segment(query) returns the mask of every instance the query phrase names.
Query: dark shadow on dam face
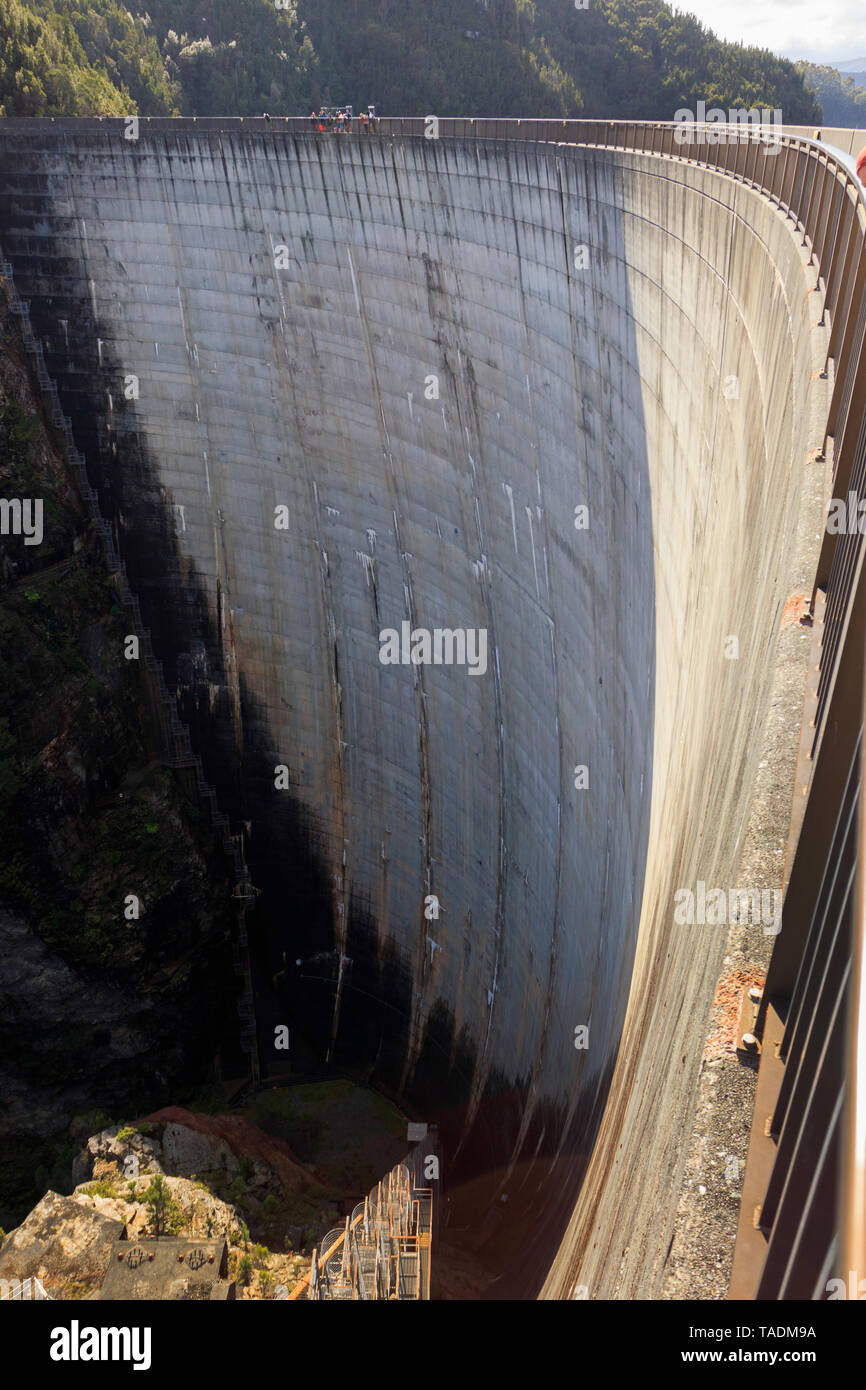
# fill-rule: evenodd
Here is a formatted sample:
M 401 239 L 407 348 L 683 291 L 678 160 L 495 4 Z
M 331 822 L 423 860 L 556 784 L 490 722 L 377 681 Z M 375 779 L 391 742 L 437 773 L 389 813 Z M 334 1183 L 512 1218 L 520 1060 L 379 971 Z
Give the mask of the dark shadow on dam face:
M 655 603 L 651 495 L 639 365 L 616 166 L 587 152 L 497 144 L 194 133 L 191 123 L 126 142 L 122 122 L 20 124 L 2 134 L 0 240 L 33 321 L 178 704 L 261 891 L 250 928 L 263 1073 L 277 1066 L 273 1028 L 285 1021 L 303 1056 L 399 1094 L 411 1115 L 441 1126 L 449 1230 L 500 1271 L 499 1295 L 534 1295 L 558 1246 L 593 1146 L 620 1040 L 639 920 L 649 823 L 655 676 Z M 481 663 L 384 662 L 383 631 L 404 644 L 408 633 L 460 632 Z

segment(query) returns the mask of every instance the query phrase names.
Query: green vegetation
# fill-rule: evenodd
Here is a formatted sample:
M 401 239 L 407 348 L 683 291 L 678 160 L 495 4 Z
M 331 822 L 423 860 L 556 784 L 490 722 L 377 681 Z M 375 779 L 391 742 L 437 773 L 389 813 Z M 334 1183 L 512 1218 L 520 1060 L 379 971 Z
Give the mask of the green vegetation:
M 315 1165 L 315 1172 L 335 1190 L 365 1192 L 374 1184 L 379 1176 L 403 1156 L 406 1140 L 405 1119 L 385 1098 L 344 1079 L 276 1089 L 260 1093 L 245 1111 L 246 1117 L 269 1134 L 286 1142 L 299 1162 Z M 285 1218 L 290 1224 L 309 1224 L 308 1213 L 300 1211 Z
M 107 1178 L 103 1178 L 89 1184 L 83 1189 L 88 1195 L 106 1198 L 116 1198 L 118 1194 L 114 1183 Z
M 587 10 L 576 11 L 572 0 L 424 0 L 291 0 L 279 11 L 271 0 L 106 0 L 5 0 L 0 26 L 0 114 L 174 114 L 304 114 L 324 102 L 376 103 L 384 114 L 425 114 L 430 111 L 460 114 L 672 118 L 675 109 L 705 100 L 708 106 L 781 108 L 787 124 L 819 121 L 820 108 L 793 64 L 766 51 L 723 42 L 690 15 L 673 11 L 663 0 L 594 0 Z
M 5 849 L 0 865 L 0 904 L 29 920 L 42 940 L 76 964 L 136 975 L 153 958 L 159 991 L 168 999 L 187 996 L 195 985 L 196 937 L 212 917 L 227 922 L 230 910 L 192 844 L 202 834 L 185 816 L 186 803 L 168 771 L 155 760 L 139 666 L 120 657 L 128 622 L 98 554 L 87 543 L 85 524 L 68 506 L 68 481 L 56 461 L 47 456 L 45 436 L 37 411 L 0 392 L 0 484 L 4 495 L 42 498 L 44 542 L 32 551 L 16 538 L 4 539 L 4 550 L 19 568 L 0 584 L 0 831 Z M 133 922 L 123 915 L 129 881 L 136 883 L 141 915 Z M 73 1053 L 64 1048 L 64 1065 L 79 1065 Z M 82 1065 L 93 1044 L 82 1037 Z M 54 841 L 64 844 L 62 856 L 51 852 Z
M 46 462 L 36 414 L 10 398 L 0 399 L 0 480 L 4 494 L 42 497 L 45 537 L 37 558 L 42 568 L 0 587 L 0 830 L 5 848 L 0 870 L 0 903 L 32 921 L 43 941 L 62 949 L 67 958 L 91 965 L 133 966 L 153 928 L 164 921 L 177 956 L 182 952 L 174 921 L 183 917 L 184 878 L 188 875 L 188 845 L 173 824 L 152 817 L 174 799 L 170 775 L 154 765 L 143 737 L 140 674 L 118 658 L 125 621 L 99 557 L 80 552 L 76 569 L 57 571 L 57 561 L 74 561 L 75 545 L 82 545 L 81 527 L 66 503 L 68 484 L 61 472 Z M 121 913 L 131 870 L 145 906 L 142 931 L 131 933 Z M 136 797 L 118 798 L 118 783 L 135 760 L 148 771 L 140 777 Z M 61 858 L 51 855 L 49 828 L 58 834 L 57 818 L 76 823 Z M 37 562 L 20 546 L 13 556 L 22 569 Z
M 156 1174 L 140 1199 L 150 1208 L 152 1233 L 154 1237 L 177 1234 L 184 1225 L 184 1216 L 180 1207 L 171 1195 L 171 1191 L 164 1177 Z
M 111 1115 L 103 1109 L 94 1109 L 73 1117 L 69 1127 L 69 1133 L 72 1140 L 84 1140 L 110 1127 L 113 1123 Z
M 0 115 L 15 116 L 88 115 L 123 115 L 135 109 L 144 114 L 172 114 L 176 110 L 177 92 L 167 76 L 160 51 L 144 17 L 133 18 L 125 6 L 110 0 L 4 0 L 0 20 Z
M 246 1183 L 242 1177 L 238 1176 L 231 1183 L 226 1190 L 227 1194 L 227 1199 L 233 1204 L 238 1204 L 246 1193 Z
M 866 87 L 859 85 L 852 75 L 841 73 L 833 67 L 816 65 L 799 61 L 796 66 L 808 88 L 814 92 L 822 107 L 823 122 L 830 126 L 866 128 Z

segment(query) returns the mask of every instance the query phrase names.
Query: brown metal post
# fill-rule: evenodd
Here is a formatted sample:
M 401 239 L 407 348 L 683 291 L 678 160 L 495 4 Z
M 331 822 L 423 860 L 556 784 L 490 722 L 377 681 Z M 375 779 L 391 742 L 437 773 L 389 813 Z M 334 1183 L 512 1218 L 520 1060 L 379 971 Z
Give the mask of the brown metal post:
M 841 1183 L 841 1274 L 846 1281 L 854 1271 L 856 1289 L 866 1277 L 866 817 L 863 798 L 866 784 L 866 740 L 861 751 L 860 793 L 855 910 L 852 924 L 851 965 L 848 1005 L 847 1102 L 842 1146 Z M 861 717 L 866 723 L 866 680 L 864 680 L 864 711 Z

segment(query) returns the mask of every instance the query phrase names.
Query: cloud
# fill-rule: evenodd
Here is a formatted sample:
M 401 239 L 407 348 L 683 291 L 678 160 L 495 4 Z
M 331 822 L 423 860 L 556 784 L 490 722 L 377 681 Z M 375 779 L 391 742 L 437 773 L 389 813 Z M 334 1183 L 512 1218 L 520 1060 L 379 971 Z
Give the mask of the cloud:
M 866 56 L 866 30 L 863 19 L 863 0 L 825 0 L 819 5 L 810 0 L 728 0 L 722 7 L 717 0 L 684 0 L 674 8 L 693 14 L 722 38 L 770 49 L 784 56 L 823 62 L 851 60 Z

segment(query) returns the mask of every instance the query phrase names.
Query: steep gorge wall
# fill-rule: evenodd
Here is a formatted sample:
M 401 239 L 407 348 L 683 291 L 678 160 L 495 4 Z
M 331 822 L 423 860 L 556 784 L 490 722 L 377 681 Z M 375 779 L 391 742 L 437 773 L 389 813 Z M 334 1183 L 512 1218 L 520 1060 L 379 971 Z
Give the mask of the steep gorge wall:
M 252 934 L 263 1061 L 272 1060 L 273 1023 L 286 1020 L 310 1051 L 399 1091 L 420 1116 L 439 1119 L 451 1157 L 455 1220 L 522 1252 L 518 1288 L 538 1288 L 574 1203 L 615 1073 L 610 1110 L 571 1238 L 581 1252 L 601 1221 L 604 1251 L 591 1276 L 600 1289 L 629 1210 L 671 1205 L 670 1164 L 682 1137 L 696 1062 L 689 1045 L 714 988 L 721 942 L 673 926 L 673 891 L 697 882 L 733 884 L 784 593 L 785 552 L 796 529 L 813 314 L 797 245 L 779 214 L 754 191 L 689 165 L 605 151 L 487 142 L 298 138 L 156 121 L 129 142 L 122 123 L 7 123 L 2 133 L 0 239 L 33 318 L 167 672 L 262 889 Z M 412 627 L 486 629 L 488 669 L 380 664 L 379 631 Z M 637 968 L 624 1046 L 617 1057 L 637 947 Z M 288 767 L 289 790 L 274 788 L 275 766 Z M 589 789 L 575 789 L 575 766 L 589 767 Z M 442 904 L 438 920 L 423 915 L 429 894 Z M 589 1025 L 589 1049 L 574 1047 L 578 1026 Z M 734 634 L 740 659 L 726 660 L 725 638 Z M 588 507 L 589 530 L 575 529 L 578 506 Z
M 37 383 L 4 288 L 0 304 L 0 498 L 37 498 L 43 505 L 41 542 L 31 545 L 20 535 L 0 533 L 0 1147 L 0 1228 L 14 1227 L 50 1185 L 67 1185 L 76 1144 L 98 1116 L 145 1110 L 202 1086 L 219 1051 L 228 1076 L 238 1072 L 236 991 L 231 959 L 232 888 L 213 832 L 158 757 L 159 747 L 141 668 L 123 658 L 129 613 L 123 610 L 39 398 Z M 134 890 L 145 910 L 139 922 L 124 920 L 125 895 Z

